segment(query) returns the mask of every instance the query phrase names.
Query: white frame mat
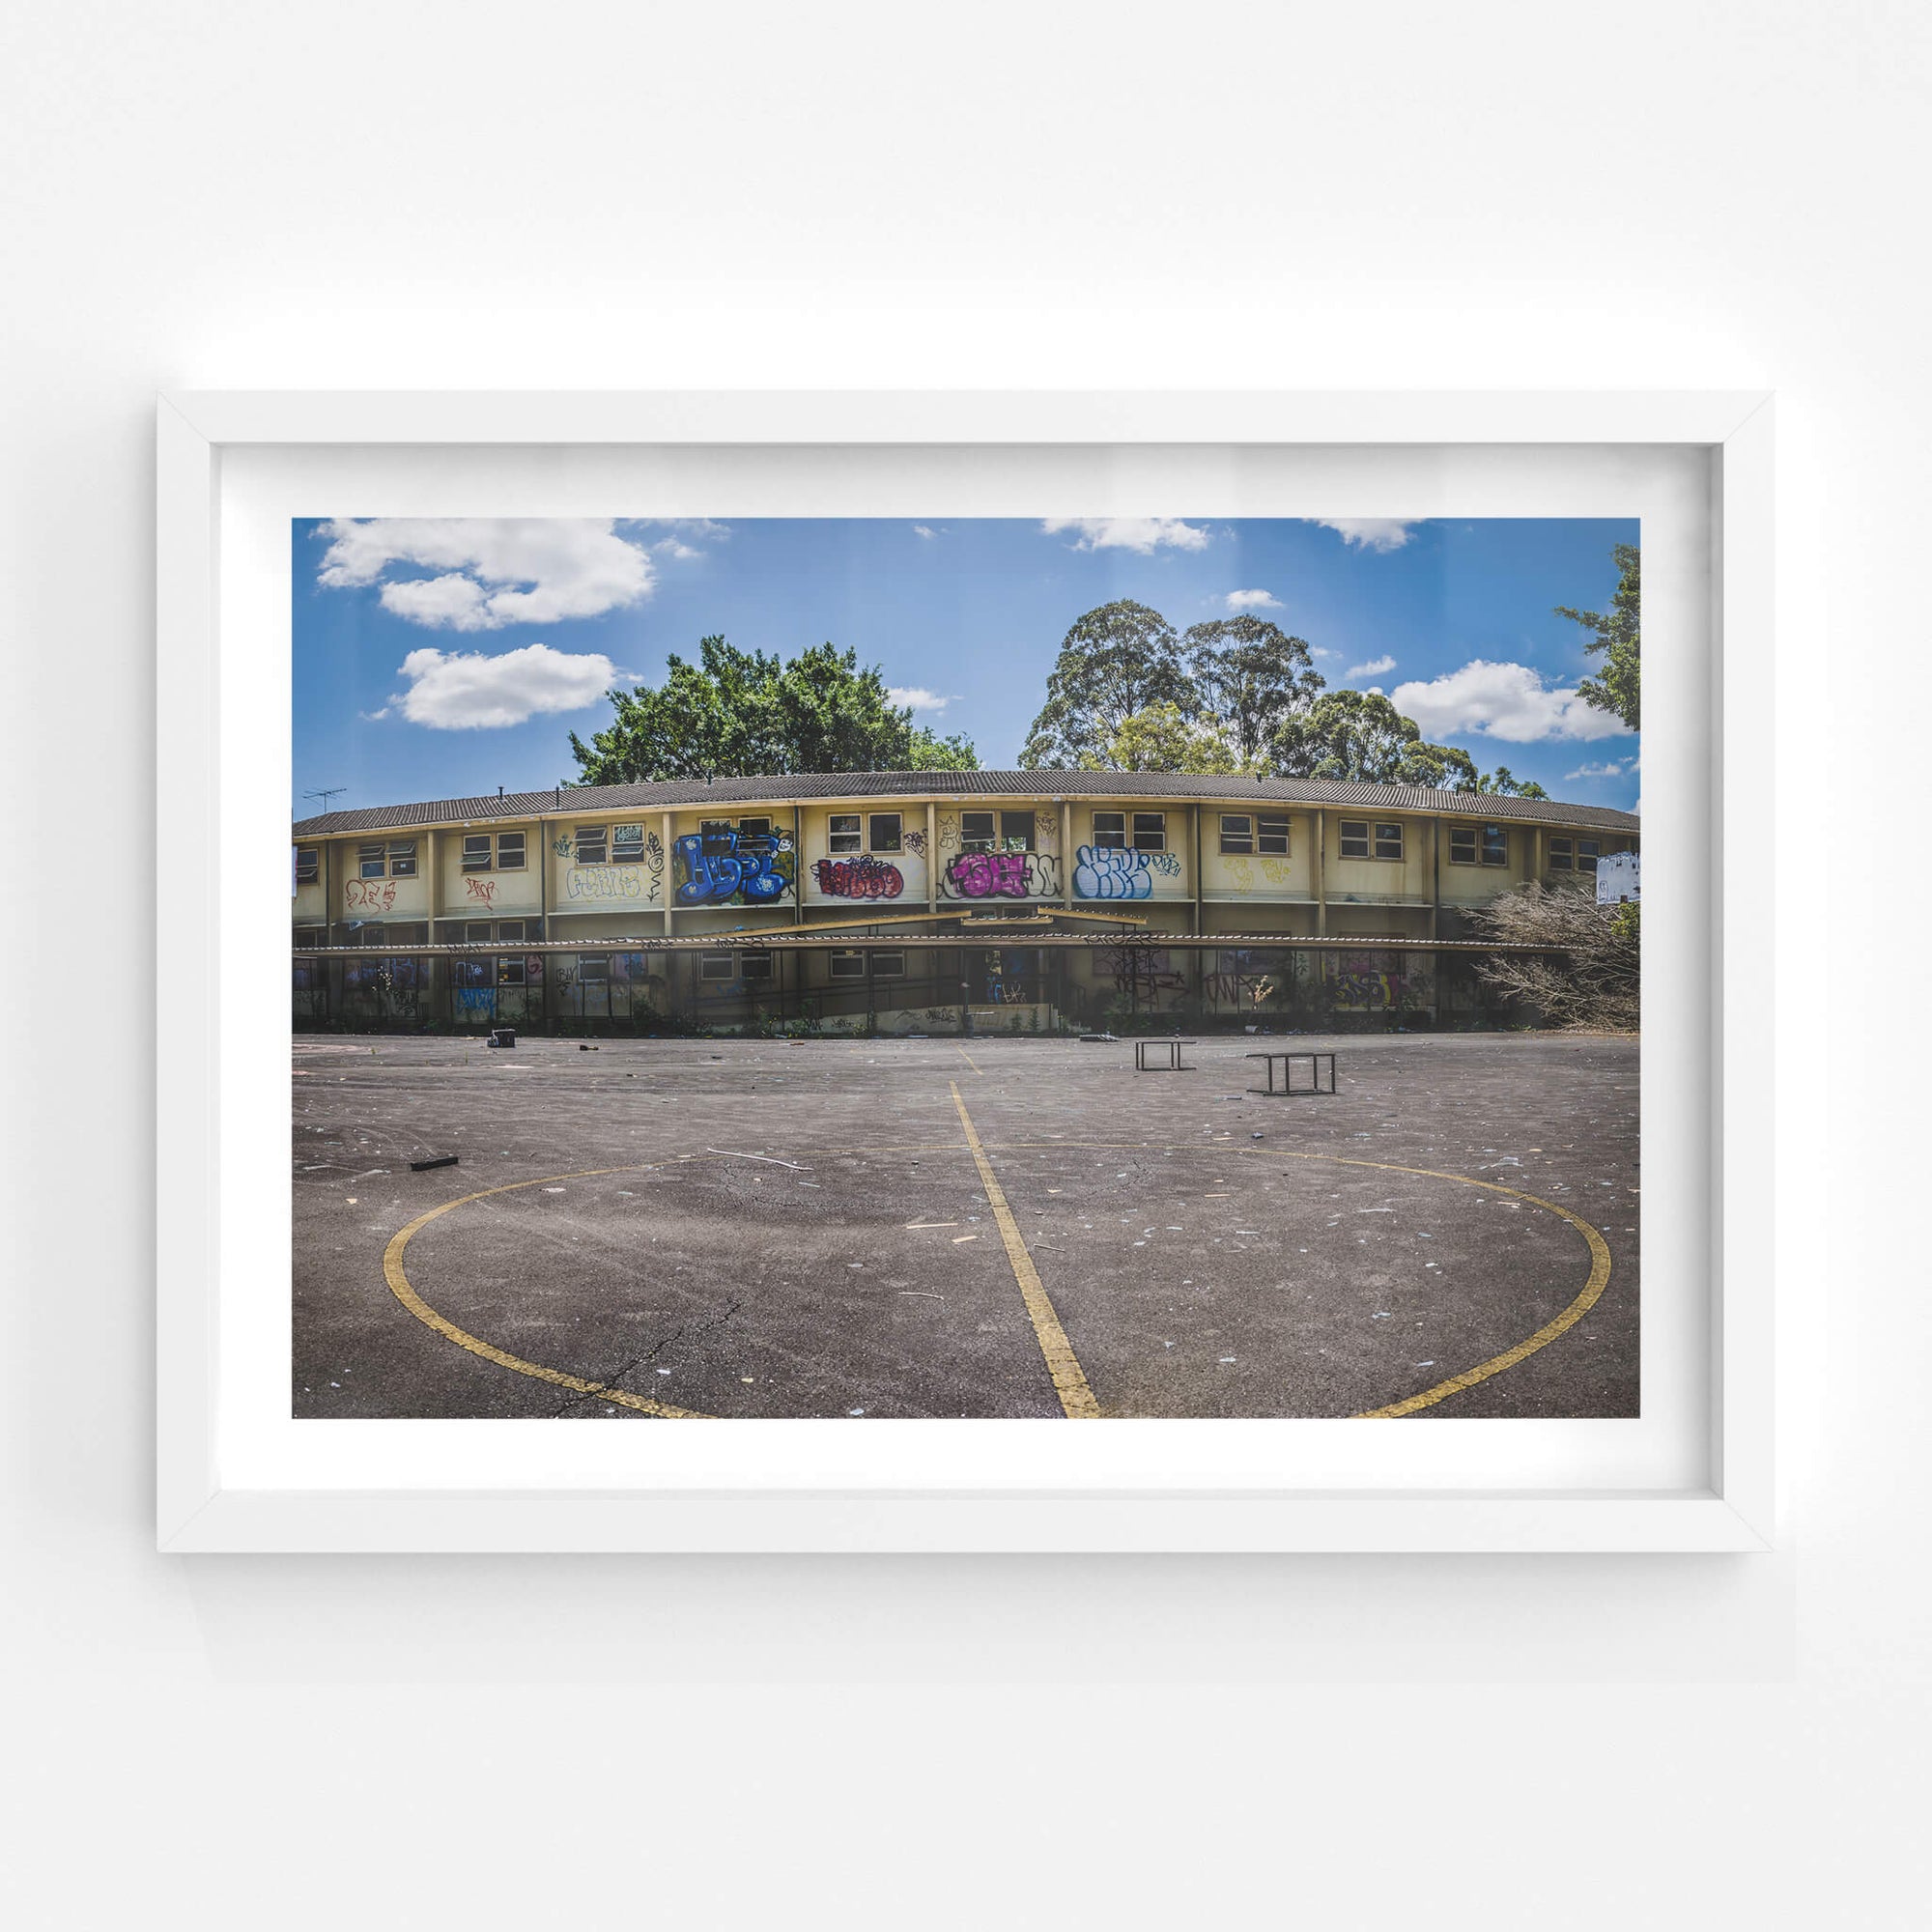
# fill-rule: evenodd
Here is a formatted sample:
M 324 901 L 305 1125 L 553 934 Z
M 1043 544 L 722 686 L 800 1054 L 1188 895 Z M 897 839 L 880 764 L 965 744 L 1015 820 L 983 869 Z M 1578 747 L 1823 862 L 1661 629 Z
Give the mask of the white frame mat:
M 157 1539 L 167 1551 L 1741 1551 L 1770 1548 L 1776 1534 L 1773 1433 L 1775 1005 L 1769 945 L 1727 955 L 1723 934 L 1764 928 L 1742 830 L 1767 809 L 1773 716 L 1773 405 L 1765 393 L 192 393 L 163 396 L 157 423 L 158 855 L 169 880 L 157 913 Z M 289 1423 L 284 1275 L 241 1262 L 287 1236 L 287 1211 L 255 1213 L 245 1249 L 234 1234 L 250 1197 L 240 1149 L 269 1065 L 262 1026 L 286 1027 L 286 1001 L 242 996 L 238 939 L 258 849 L 283 852 L 275 777 L 286 772 L 286 676 L 251 621 L 244 659 L 235 613 L 262 610 L 269 517 L 250 525 L 231 500 L 269 473 L 315 477 L 303 514 L 389 514 L 341 483 L 390 467 L 425 491 L 451 462 L 538 478 L 577 467 L 578 485 L 519 513 L 584 514 L 602 464 L 701 465 L 708 450 L 722 474 L 773 473 L 745 514 L 801 514 L 777 500 L 810 461 L 898 466 L 928 490 L 952 452 L 1001 452 L 1130 479 L 1134 512 L 1214 514 L 1198 494 L 1147 502 L 1149 465 L 1171 461 L 1181 490 L 1295 452 L 1340 481 L 1322 514 L 1402 515 L 1387 479 L 1463 474 L 1667 460 L 1691 476 L 1707 581 L 1688 584 L 1705 652 L 1678 667 L 1697 736 L 1675 747 L 1673 810 L 1700 831 L 1654 841 L 1684 852 L 1692 922 L 1672 945 L 1671 1017 L 1644 1044 L 1645 1151 L 1670 1154 L 1681 1210 L 1662 1227 L 1682 1282 L 1680 1332 L 1656 1323 L 1646 1277 L 1643 1418 L 1621 1424 L 1436 1421 L 1391 1426 L 1350 1466 L 1279 1444 L 1369 1440 L 1361 1423 L 1122 1422 L 1076 1433 L 1052 1423 L 746 1423 L 709 1432 L 453 1422 Z M 1652 1387 L 1690 1453 L 1649 1464 L 1597 1448 L 1665 1424 Z M 1660 980 L 1646 920 L 1646 1008 Z M 1618 1470 L 1687 1470 L 1659 1484 Z M 995 1444 L 1054 1447 L 1020 1460 Z M 274 752 L 239 757 L 267 732 Z

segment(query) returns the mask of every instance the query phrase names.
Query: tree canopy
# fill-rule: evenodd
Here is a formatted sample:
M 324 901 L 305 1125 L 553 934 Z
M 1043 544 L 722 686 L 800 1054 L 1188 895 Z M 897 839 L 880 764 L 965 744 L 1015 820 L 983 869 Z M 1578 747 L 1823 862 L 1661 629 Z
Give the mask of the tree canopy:
M 1190 720 L 1176 703 L 1161 701 L 1124 719 L 1105 749 L 1105 758 L 1085 768 L 1192 775 L 1232 775 L 1252 770 L 1221 731 Z
M 1306 707 L 1323 688 L 1324 679 L 1314 669 L 1310 645 L 1268 621 L 1247 614 L 1195 625 L 1186 632 L 1187 662 L 1203 709 L 1245 764 L 1259 759 L 1280 720 Z
M 700 639 L 696 664 L 672 654 L 661 686 L 610 692 L 614 720 L 586 744 L 573 732 L 570 742 L 583 784 L 610 784 L 708 777 L 978 767 L 971 744 L 961 736 L 943 740 L 912 726 L 910 710 L 892 704 L 879 667 L 859 668 L 856 651 L 824 642 L 790 658 L 736 649 L 721 635 Z
M 1602 613 L 1556 606 L 1556 612 L 1586 628 L 1595 639 L 1584 646 L 1586 652 L 1605 654 L 1599 675 L 1582 679 L 1577 689 L 1592 706 L 1615 714 L 1634 731 L 1640 728 L 1640 551 L 1637 545 L 1618 544 L 1611 554 L 1622 574 L 1609 611 Z
M 1419 727 L 1380 693 L 1340 689 L 1323 692 L 1305 709 L 1283 720 L 1270 744 L 1273 768 L 1281 776 L 1473 791 L 1481 788 L 1481 775 L 1468 752 L 1424 741 Z
M 1107 751 L 1127 719 L 1156 704 L 1171 703 L 1190 718 L 1199 710 L 1199 694 L 1183 661 L 1180 639 L 1163 615 L 1132 600 L 1120 600 L 1084 613 L 1067 632 L 1048 682 L 1046 700 L 1034 722 L 1019 762 L 1026 769 L 1107 768 Z

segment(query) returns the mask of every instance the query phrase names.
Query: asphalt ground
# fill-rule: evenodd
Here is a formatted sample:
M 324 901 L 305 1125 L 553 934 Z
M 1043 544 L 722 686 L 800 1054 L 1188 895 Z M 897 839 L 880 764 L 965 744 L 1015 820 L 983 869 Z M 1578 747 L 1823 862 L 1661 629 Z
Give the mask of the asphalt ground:
M 1622 1417 L 1638 1414 L 1638 1049 L 1634 1039 L 1551 1035 L 1201 1039 L 1184 1073 L 1136 1073 L 1131 1044 L 1047 1040 L 707 1041 L 525 1040 L 510 1051 L 448 1039 L 298 1040 L 293 1053 L 294 1414 L 302 1417 L 809 1417 L 1053 1416 L 1077 1412 L 1081 1387 L 1102 1417 L 1346 1416 L 1421 1399 L 1413 1416 Z M 1262 1071 L 1243 1052 L 1265 1044 L 1335 1050 L 1338 1094 L 1272 1099 L 1245 1092 Z M 1004 1231 L 980 1164 L 983 1160 L 1009 1210 Z M 460 1164 L 412 1173 L 410 1162 L 453 1152 Z M 1498 1359 L 1482 1380 L 1441 1386 Z

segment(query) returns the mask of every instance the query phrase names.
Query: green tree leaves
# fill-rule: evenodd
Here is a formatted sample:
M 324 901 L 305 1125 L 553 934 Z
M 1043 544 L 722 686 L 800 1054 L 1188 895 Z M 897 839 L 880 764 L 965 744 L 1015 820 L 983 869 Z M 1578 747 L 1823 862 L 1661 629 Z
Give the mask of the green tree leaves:
M 571 742 L 582 784 L 609 784 L 713 777 L 880 770 L 977 768 L 973 748 L 962 736 L 943 740 L 911 726 L 911 711 L 891 704 L 879 668 L 859 668 L 855 651 L 827 643 L 810 647 L 789 661 L 773 654 L 740 651 L 720 635 L 700 639 L 696 665 L 673 654 L 660 687 L 609 693 L 615 717 L 586 744 L 573 732 Z
M 1593 632 L 1595 640 L 1584 646 L 1588 653 L 1603 653 L 1605 658 L 1599 676 L 1582 678 L 1577 689 L 1589 704 L 1616 715 L 1634 731 L 1639 728 L 1640 699 L 1640 551 L 1637 546 L 1618 544 L 1612 554 L 1622 575 L 1609 611 L 1601 613 L 1555 606 L 1556 612 Z

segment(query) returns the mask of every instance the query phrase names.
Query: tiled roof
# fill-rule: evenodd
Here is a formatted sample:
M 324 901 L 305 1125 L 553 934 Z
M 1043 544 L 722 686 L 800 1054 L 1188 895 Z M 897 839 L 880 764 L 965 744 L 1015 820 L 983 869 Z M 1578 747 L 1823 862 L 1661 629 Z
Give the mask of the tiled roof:
M 1254 780 L 1121 772 L 1027 771 L 929 771 L 741 777 L 563 789 L 338 810 L 297 821 L 291 830 L 296 838 L 568 813 L 584 816 L 703 805 L 773 804 L 890 797 L 990 797 L 1053 800 L 1116 797 L 1241 804 L 1249 801 L 1433 812 L 1490 820 L 1590 826 L 1635 832 L 1639 817 L 1611 808 L 1423 788 L 1311 780 Z

